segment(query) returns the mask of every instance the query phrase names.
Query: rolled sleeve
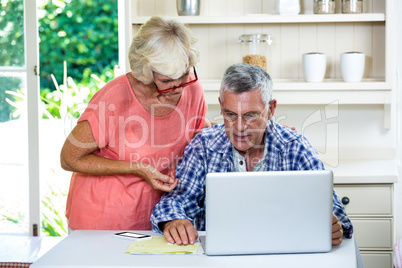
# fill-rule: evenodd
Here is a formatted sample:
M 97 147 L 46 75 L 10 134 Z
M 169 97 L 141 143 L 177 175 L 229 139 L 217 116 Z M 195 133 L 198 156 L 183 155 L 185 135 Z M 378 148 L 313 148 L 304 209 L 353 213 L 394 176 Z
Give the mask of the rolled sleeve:
M 334 189 L 333 192 L 333 212 L 336 217 L 337 215 L 338 220 L 341 222 L 343 230 L 343 237 L 346 238 L 352 238 L 353 230 L 353 226 L 346 212 L 346 211 L 339 198 Z
M 159 227 L 159 223 L 180 219 L 187 219 L 195 226 L 195 219 L 203 214 L 204 208 L 203 204 L 204 192 L 203 182 L 205 179 L 205 170 L 202 150 L 203 146 L 200 146 L 200 142 L 196 140 L 198 135 L 186 148 L 183 156 L 178 163 L 176 171 L 176 176 L 178 179 L 178 186 L 169 193 L 164 194 L 153 210 L 151 217 L 152 231 L 160 233 L 162 232 Z

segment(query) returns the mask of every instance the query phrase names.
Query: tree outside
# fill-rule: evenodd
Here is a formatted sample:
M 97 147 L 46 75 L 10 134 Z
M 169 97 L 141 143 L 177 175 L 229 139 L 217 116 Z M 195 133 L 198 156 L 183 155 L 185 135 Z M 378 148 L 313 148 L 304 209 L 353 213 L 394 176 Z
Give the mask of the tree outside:
M 80 1 L 59 1 L 42 0 L 42 4 L 39 9 L 40 65 L 41 90 L 47 88 L 51 91 L 55 90 L 55 86 L 50 76 L 53 73 L 57 81 L 62 81 L 63 77 L 63 62 L 67 61 L 68 76 L 72 77 L 74 81 L 78 81 L 84 85 L 88 85 L 93 82 L 89 74 L 95 74 L 101 77 L 107 81 L 113 78 L 113 67 L 118 64 L 118 35 L 117 0 L 94 1 L 90 0 Z
M 67 118 L 67 114 L 71 117 L 78 118 L 80 114 L 79 109 L 88 102 L 94 93 L 106 82 L 114 78 L 114 68 L 118 63 L 118 33 L 117 0 L 106 0 L 102 1 L 84 0 L 79 1 L 69 0 L 38 0 L 39 6 L 38 13 L 40 68 L 40 91 L 42 106 L 42 118 Z M 17 10 L 20 15 L 23 10 L 23 0 L 0 0 L 0 66 L 24 66 L 24 26 L 23 16 L 15 16 Z M 68 189 L 61 189 L 56 185 L 49 185 L 46 196 L 42 198 L 42 230 L 47 235 L 65 235 L 67 229 L 65 217 L 65 200 Z M 18 110 L 22 108 L 18 105 L 25 96 L 24 88 L 21 84 L 21 78 L 0 74 L 0 124 L 18 120 L 20 115 Z M 20 215 L 9 217 L 3 211 L 0 203 L 0 219 L 6 219 L 13 223 L 18 225 Z M 47 131 L 46 136 L 52 137 L 58 131 Z M 53 175 L 58 176 L 57 171 L 52 169 Z M 27 46 L 31 45 L 27 39 Z

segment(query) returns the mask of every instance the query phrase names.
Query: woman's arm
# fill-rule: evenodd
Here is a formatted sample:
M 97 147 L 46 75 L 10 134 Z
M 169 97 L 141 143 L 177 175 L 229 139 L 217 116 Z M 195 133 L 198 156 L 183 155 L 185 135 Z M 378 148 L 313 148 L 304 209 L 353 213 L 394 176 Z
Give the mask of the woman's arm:
M 139 162 L 133 162 L 109 159 L 93 154 L 99 148 L 93 136 L 89 121 L 83 121 L 78 123 L 69 135 L 66 140 L 61 151 L 60 158 L 62 168 L 68 171 L 90 174 L 99 175 L 126 174 L 132 174 L 140 176 L 144 179 L 155 189 L 166 191 L 170 191 L 176 187 L 177 181 L 175 179 L 160 173 L 157 169 L 152 166 Z

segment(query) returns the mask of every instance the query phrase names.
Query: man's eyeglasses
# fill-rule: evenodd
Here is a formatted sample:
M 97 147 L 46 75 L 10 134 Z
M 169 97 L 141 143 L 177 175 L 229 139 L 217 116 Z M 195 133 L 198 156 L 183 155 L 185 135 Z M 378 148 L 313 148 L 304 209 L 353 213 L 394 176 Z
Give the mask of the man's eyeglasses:
M 185 87 L 195 83 L 197 80 L 198 82 L 198 78 L 195 67 L 193 67 L 193 71 L 195 76 L 195 79 L 191 81 L 189 81 L 185 83 L 183 83 L 178 86 L 174 86 L 170 88 L 164 89 L 163 90 L 159 89 L 155 83 L 154 81 L 153 83 L 158 93 L 167 93 L 167 92 L 175 90 L 175 89 Z
M 253 112 L 246 113 L 242 115 L 239 115 L 233 112 L 223 112 L 223 118 L 229 122 L 235 122 L 240 117 L 247 123 L 252 123 L 259 119 L 262 114 L 266 109 L 264 109 L 261 113 Z

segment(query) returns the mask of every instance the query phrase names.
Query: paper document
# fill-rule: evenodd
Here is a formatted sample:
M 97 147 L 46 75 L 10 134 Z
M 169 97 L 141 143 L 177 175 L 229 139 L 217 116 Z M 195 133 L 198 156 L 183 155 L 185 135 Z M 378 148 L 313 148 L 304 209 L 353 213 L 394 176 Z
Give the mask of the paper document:
M 135 254 L 175 254 L 179 253 L 183 254 L 192 254 L 197 252 L 200 246 L 199 242 L 193 245 L 180 245 L 172 244 L 168 243 L 164 236 L 154 236 L 149 240 L 140 240 L 132 242 L 126 251 L 126 253 Z

